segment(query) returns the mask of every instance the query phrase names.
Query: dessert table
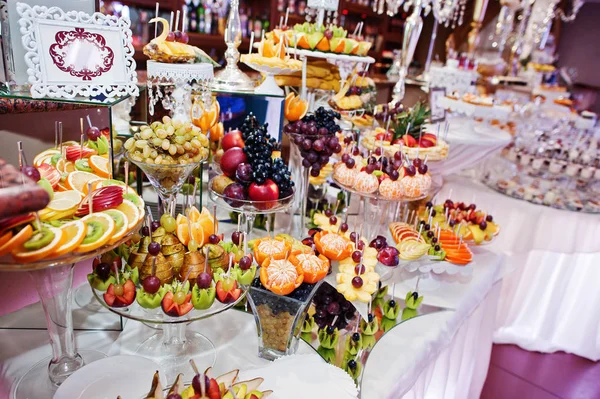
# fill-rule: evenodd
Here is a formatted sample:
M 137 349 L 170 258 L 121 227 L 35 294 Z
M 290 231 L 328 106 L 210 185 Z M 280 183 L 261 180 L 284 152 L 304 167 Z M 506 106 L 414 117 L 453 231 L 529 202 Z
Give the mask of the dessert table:
M 503 257 L 483 251 L 471 278 L 466 281 L 443 280 L 439 291 L 425 294 L 424 306 L 446 304 L 446 310 L 425 314 L 401 324 L 390 331 L 380 344 L 381 348 L 373 353 L 366 364 L 362 398 L 403 397 L 444 397 L 467 398 L 477 396 L 483 386 L 490 354 L 494 317 L 501 281 Z M 0 380 L 0 397 L 7 397 L 13 384 L 27 369 L 50 353 L 40 303 L 35 303 L 0 317 L 3 340 L 0 358 L 3 365 Z M 210 318 L 192 323 L 189 328 L 203 333 L 214 342 L 218 352 L 214 367 L 217 374 L 234 368 L 249 369 L 263 366 L 269 362 L 256 356 L 257 340 L 254 318 L 251 314 L 236 310 L 231 310 Z M 140 341 L 156 331 L 147 325 L 129 320 L 123 320 L 108 311 L 94 312 L 79 308 L 74 304 L 74 320 L 78 347 L 94 349 L 110 355 L 132 354 Z M 397 268 L 392 278 L 396 285 L 396 297 L 401 298 L 411 287 L 401 281 L 407 277 Z M 311 347 L 302 341 L 297 354 L 315 353 Z M 77 268 L 87 270 L 90 266 L 81 264 Z M 397 354 L 391 360 L 389 347 Z
M 494 338 L 495 343 L 513 343 L 529 350 L 544 352 L 566 351 L 596 361 L 600 359 L 600 345 L 597 340 L 600 333 L 600 295 L 596 287 L 600 277 L 600 242 L 597 238 L 600 233 L 600 215 L 587 214 L 555 209 L 515 199 L 496 192 L 464 176 L 450 176 L 438 196 L 440 200 L 444 200 L 452 189 L 454 198 L 468 203 L 473 202 L 489 211 L 502 225 L 501 234 L 487 247 L 507 256 L 507 265 L 499 301 Z

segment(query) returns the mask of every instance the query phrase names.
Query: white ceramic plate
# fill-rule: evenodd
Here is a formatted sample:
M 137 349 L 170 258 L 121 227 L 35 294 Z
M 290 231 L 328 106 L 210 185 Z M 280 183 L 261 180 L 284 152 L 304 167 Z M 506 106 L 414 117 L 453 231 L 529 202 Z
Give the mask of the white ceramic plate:
M 155 362 L 139 356 L 121 355 L 101 359 L 85 366 L 73 374 L 62 384 L 54 395 L 54 399 L 114 399 L 120 396 L 125 399 L 135 399 L 143 397 L 150 389 L 154 373 L 161 369 Z

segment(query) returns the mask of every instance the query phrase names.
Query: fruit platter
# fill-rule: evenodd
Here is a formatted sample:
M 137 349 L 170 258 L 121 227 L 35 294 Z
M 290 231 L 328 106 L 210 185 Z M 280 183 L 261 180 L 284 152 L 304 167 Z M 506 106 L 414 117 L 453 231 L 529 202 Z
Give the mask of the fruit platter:
M 199 372 L 193 360 L 190 362 L 195 374 L 190 385 L 183 382 L 183 374 L 178 375 L 171 385 L 167 388 L 163 388 L 159 371 L 154 374 L 150 389 L 147 395 L 142 397 L 146 399 L 204 399 L 267 399 L 273 392 L 269 390 L 261 390 L 260 387 L 265 380 L 261 378 L 255 378 L 251 380 L 241 381 L 238 380 L 239 370 L 234 370 L 216 377 L 211 377 L 212 371 L 211 367 L 207 369 L 202 373 Z
M 358 35 L 348 35 L 347 31 L 341 27 L 332 25 L 328 26 L 306 22 L 302 24 L 297 24 L 289 30 L 286 26 L 281 29 L 276 29 L 266 34 L 267 38 L 277 43 L 282 40 L 288 40 L 289 46 L 295 48 L 290 53 L 296 53 L 298 49 L 306 51 L 297 53 L 299 54 L 312 55 L 317 57 L 319 53 L 328 53 L 350 55 L 361 57 L 366 57 L 373 43 L 365 41 Z
M 225 134 L 221 141 L 221 148 L 216 152 L 211 168 L 209 186 L 209 195 L 212 201 L 219 206 L 230 210 L 247 214 L 264 214 L 277 212 L 285 210 L 292 204 L 295 191 L 295 183 L 291 178 L 291 173 L 281 157 L 278 144 L 267 132 L 267 125 L 262 125 L 254 115 L 249 114 L 244 120 L 240 127 Z
M 21 170 L 24 176 L 20 184 L 34 184 L 43 189 L 48 201 L 35 212 L 26 213 L 3 219 L 0 231 L 0 261 L 4 269 L 25 270 L 34 270 L 67 263 L 74 263 L 111 249 L 137 231 L 145 215 L 145 203 L 128 184 L 111 178 L 112 172 L 109 159 L 109 139 L 97 128 L 91 126 L 78 144 L 71 142 L 60 143 L 58 147 L 46 150 L 34 157 L 32 166 L 27 164 L 23 150 L 20 145 Z
M 439 161 L 444 159 L 448 156 L 449 146 L 438 134 L 424 132 L 425 125 L 430 115 L 430 111 L 423 103 L 418 103 L 411 109 L 401 112 L 399 102 L 392 110 L 385 104 L 377 116 L 389 121 L 389 129 L 379 128 L 365 132 L 362 136 L 361 145 L 368 150 L 373 151 L 378 149 L 388 156 L 392 156 L 395 152 L 400 151 L 412 159 L 417 158 L 430 161 Z
M 129 257 L 125 263 L 119 257 L 111 263 L 99 262 L 94 265 L 93 272 L 87 275 L 98 301 L 112 311 L 129 318 L 156 323 L 180 323 L 204 318 L 224 310 L 237 303 L 243 296 L 243 285 L 248 285 L 250 281 L 246 275 L 254 271 L 250 257 L 244 257 L 242 249 L 232 242 L 225 243 L 215 232 L 217 224 L 206 208 L 201 212 L 192 206 L 184 217 L 181 213 L 175 218 L 168 214 L 163 214 L 158 222 L 154 220 L 142 228 L 142 237 L 136 237 L 138 242 L 128 247 Z

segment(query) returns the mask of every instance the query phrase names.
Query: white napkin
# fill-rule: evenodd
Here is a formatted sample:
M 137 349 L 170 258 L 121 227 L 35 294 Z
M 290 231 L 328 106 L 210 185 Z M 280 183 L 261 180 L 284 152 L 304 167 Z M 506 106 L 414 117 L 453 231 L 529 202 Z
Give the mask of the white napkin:
M 358 390 L 352 379 L 346 372 L 339 368 L 327 363 L 318 354 L 306 354 L 302 355 L 294 355 L 283 357 L 264 367 L 240 372 L 240 381 L 260 377 L 265 378 L 260 390 L 273 390 L 273 394 L 268 398 L 273 399 L 304 399 L 308 398 L 315 399 L 356 399 L 358 395 Z

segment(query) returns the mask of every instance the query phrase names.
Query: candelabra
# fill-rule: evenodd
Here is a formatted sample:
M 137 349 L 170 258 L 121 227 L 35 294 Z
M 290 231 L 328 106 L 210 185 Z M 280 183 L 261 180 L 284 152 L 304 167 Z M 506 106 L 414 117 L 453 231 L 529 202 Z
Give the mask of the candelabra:
M 241 43 L 242 32 L 239 11 L 239 0 L 231 0 L 226 29 L 225 30 L 224 38 L 227 48 L 225 53 L 226 65 L 225 69 L 216 74 L 214 82 L 213 88 L 217 90 L 234 91 L 253 91 L 256 83 L 240 70 L 237 65 L 240 55 L 238 48 Z

